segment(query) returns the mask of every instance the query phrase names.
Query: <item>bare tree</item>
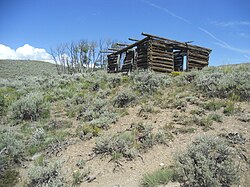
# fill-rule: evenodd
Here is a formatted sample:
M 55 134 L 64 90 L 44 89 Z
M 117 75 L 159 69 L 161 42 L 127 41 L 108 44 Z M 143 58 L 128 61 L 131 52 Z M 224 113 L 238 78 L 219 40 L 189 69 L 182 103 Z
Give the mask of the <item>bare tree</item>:
M 98 68 L 104 69 L 107 61 L 107 54 L 100 53 L 102 52 L 100 51 L 108 50 L 115 42 L 111 40 L 101 40 L 101 38 L 98 42 L 92 41 L 93 42 L 89 42 L 86 40 L 81 40 L 78 42 L 73 42 L 59 45 L 59 46 L 54 49 L 51 49 L 51 54 L 56 64 L 58 73 L 60 74 L 65 73 L 71 74 L 75 73 L 79 73 L 83 72 L 87 70 L 94 70 Z

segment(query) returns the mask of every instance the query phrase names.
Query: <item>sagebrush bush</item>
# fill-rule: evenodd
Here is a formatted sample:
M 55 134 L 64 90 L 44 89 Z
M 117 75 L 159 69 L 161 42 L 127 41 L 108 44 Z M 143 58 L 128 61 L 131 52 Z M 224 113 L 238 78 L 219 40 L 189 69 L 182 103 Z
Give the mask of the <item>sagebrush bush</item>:
M 207 68 L 201 71 L 196 73 L 196 75 L 194 79 L 194 83 L 196 87 L 210 97 L 228 98 L 233 95 L 238 95 L 240 98 L 240 100 L 248 100 L 250 99 L 249 94 L 250 96 L 250 84 L 249 80 L 250 78 L 249 65 L 243 65 L 239 66 L 228 67 L 214 68 Z
M 121 78 L 121 77 L 117 75 L 110 75 L 107 80 L 109 88 L 114 88 L 119 86 L 120 84 L 121 86 L 121 81 L 122 83 Z
M 171 77 L 165 74 L 157 74 L 147 71 L 145 72 L 139 72 L 135 73 L 130 77 L 133 79 L 134 87 L 137 90 L 142 94 L 152 94 L 156 92 L 160 87 L 165 87 L 171 84 L 172 80 Z
M 128 106 L 131 102 L 133 102 L 136 98 L 135 94 L 130 90 L 128 89 L 124 90 L 123 90 L 119 92 L 118 92 L 113 101 L 115 107 L 121 108 L 124 107 Z
M 11 116 L 13 119 L 20 120 L 36 120 L 42 117 L 47 117 L 49 114 L 49 105 L 44 100 L 42 94 L 36 93 L 31 93 L 26 96 L 21 98 L 15 102 L 11 105 Z
M 19 173 L 19 172 L 15 170 L 15 166 L 21 164 L 21 161 L 24 156 L 24 149 L 25 147 L 23 142 L 20 136 L 12 131 L 8 131 L 0 131 L 0 187 L 10 186 L 14 186 L 15 184 L 18 180 L 17 180 Z
M 4 95 L 0 93 L 0 116 L 2 116 L 4 112 L 5 108 L 5 106 Z
M 106 129 L 113 123 L 115 123 L 118 119 L 118 115 L 114 109 L 112 108 L 114 107 L 109 106 L 109 101 L 106 99 L 97 99 L 93 100 L 87 101 L 85 105 L 80 105 L 82 106 L 78 112 L 77 117 L 79 119 L 81 119 L 88 124 L 91 125 L 95 126 L 99 128 Z
M 237 182 L 238 178 L 238 171 L 234 159 L 234 154 L 232 150 L 229 146 L 224 140 L 217 137 L 202 137 L 196 139 L 188 148 L 186 152 L 183 153 L 176 156 L 177 171 L 178 177 L 179 182 L 183 183 L 183 186 L 191 187 L 195 186 L 206 187 L 218 187 L 223 186 L 228 187 Z
M 7 130 L 9 131 L 0 131 L 0 151 L 4 149 L 5 149 L 4 153 L 9 157 L 13 158 L 16 162 L 17 161 L 22 157 L 22 153 L 24 152 L 24 147 L 25 147 L 23 142 L 19 134 L 13 132 L 12 130 Z M 0 154 L 3 155 L 5 154 Z
M 106 154 L 110 155 L 114 158 L 116 158 L 122 156 L 129 159 L 132 159 L 137 156 L 139 152 L 144 151 L 145 151 L 150 148 L 154 145 L 154 138 L 151 125 L 144 124 L 140 123 L 136 124 L 131 124 L 131 128 L 129 131 L 125 131 L 119 134 L 112 136 L 106 136 L 100 137 L 97 141 L 95 146 L 93 150 L 97 154 Z
M 55 162 L 57 163 L 50 163 L 49 165 L 35 166 L 29 169 L 28 175 L 30 180 L 30 183 L 27 185 L 30 187 L 62 187 L 66 186 L 65 182 L 61 174 L 61 163 L 59 162 Z
M 44 142 L 46 135 L 46 133 L 43 128 L 37 128 L 33 133 L 32 135 L 31 142 L 32 145 L 36 145 L 36 146 L 40 145 L 43 140 Z

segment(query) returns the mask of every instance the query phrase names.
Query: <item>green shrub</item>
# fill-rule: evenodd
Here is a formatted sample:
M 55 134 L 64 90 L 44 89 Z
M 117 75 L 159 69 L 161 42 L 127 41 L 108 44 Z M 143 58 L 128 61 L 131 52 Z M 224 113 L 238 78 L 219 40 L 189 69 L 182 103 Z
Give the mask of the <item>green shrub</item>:
M 213 99 L 211 100 L 210 100 L 201 104 L 201 106 L 205 109 L 210 111 L 214 111 L 218 110 L 223 107 L 225 106 L 225 102 L 223 100 Z
M 70 128 L 72 125 L 72 121 L 68 120 L 64 119 L 66 120 L 62 119 L 61 120 L 59 119 L 50 119 L 52 120 L 48 120 L 50 121 L 44 125 L 44 129 L 47 130 L 55 130 L 59 129 Z
M 193 110 L 192 111 L 191 109 L 190 114 L 194 115 L 198 115 L 199 116 L 205 115 L 205 110 L 202 108 L 198 108 Z
M 29 169 L 28 174 L 30 181 L 31 182 L 27 185 L 30 187 L 63 187 L 67 185 L 63 182 L 65 182 L 62 176 L 61 175 L 61 164 L 58 162 L 54 163 L 51 163 L 48 165 L 39 166 L 35 166 Z
M 249 94 L 250 96 L 250 81 L 249 83 L 250 75 L 250 71 L 249 65 L 240 65 L 238 66 L 227 67 L 211 68 L 207 68 L 201 71 L 196 74 L 194 83 L 198 90 L 203 91 L 207 96 L 211 97 L 228 98 L 233 95 L 237 95 L 239 96 L 241 100 L 248 100 L 250 99 Z
M 0 131 L 0 187 L 11 186 L 15 186 L 13 185 L 17 182 L 17 178 L 19 174 L 19 172 L 15 170 L 15 165 L 20 164 L 22 159 L 24 155 L 24 145 L 22 141 L 20 136 L 12 131 Z
M 114 88 L 119 86 L 120 84 L 121 86 L 121 77 L 117 75 L 113 75 L 109 76 L 107 80 L 109 88 Z
M 2 172 L 0 172 L 0 187 L 9 187 L 16 186 L 14 185 L 18 182 L 19 172 L 15 170 L 7 169 L 9 170 L 6 170 Z
M 233 158 L 234 154 L 228 144 L 223 140 L 219 138 L 215 137 L 202 137 L 197 139 L 188 147 L 187 151 L 181 154 L 176 157 L 178 180 L 185 186 L 215 187 L 226 186 L 228 187 L 237 182 L 238 178 L 238 171 Z
M 35 94 L 31 93 L 26 96 L 21 98 L 15 102 L 11 105 L 11 115 L 13 119 L 22 120 L 36 120 L 43 117 L 47 117 L 49 114 L 49 110 L 48 103 L 44 102 L 43 96 L 40 94 Z
M 134 101 L 136 97 L 135 96 L 131 90 L 123 90 L 119 92 L 118 92 L 116 96 L 113 101 L 115 107 L 121 108 L 124 107 L 128 106 L 130 103 Z
M 238 106 L 237 105 L 235 101 L 233 100 L 228 100 L 226 103 L 226 104 L 223 111 L 224 114 L 230 116 L 228 115 L 232 115 L 240 111 L 240 107 Z
M 192 125 L 193 121 L 194 120 L 185 114 L 179 113 L 174 113 L 173 116 L 173 121 L 178 124 L 183 125 Z
M 131 77 L 134 83 L 134 88 L 139 91 L 142 95 L 145 94 L 152 94 L 156 92 L 161 87 L 165 87 L 171 84 L 172 81 L 170 76 L 169 76 L 165 74 L 157 74 L 147 71 L 145 72 L 141 72 L 137 73 L 135 72 Z
M 101 131 L 101 128 L 97 126 L 88 124 L 86 124 L 82 126 L 78 131 L 80 130 L 80 132 L 82 132 L 84 136 L 88 135 L 89 137 L 91 134 L 91 137 L 95 136 L 94 137 L 98 136 Z
M 18 94 L 16 89 L 11 87 L 0 87 L 0 116 L 6 113 L 8 107 L 15 101 L 19 98 L 19 94 Z
M 155 135 L 154 138 L 154 142 L 160 144 L 165 144 L 165 145 L 169 142 L 167 141 L 173 140 L 174 137 L 173 136 L 170 132 L 167 131 L 162 129 L 163 130 L 159 130 Z
M 218 122 L 222 122 L 223 120 L 221 115 L 217 113 L 211 113 L 213 114 L 209 114 L 208 117 L 209 118 L 214 121 Z
M 210 130 L 213 123 L 213 119 L 209 116 L 206 116 L 200 117 L 196 115 L 195 114 L 192 118 L 192 122 L 197 125 L 202 127 L 203 130 L 206 131 Z
M 15 162 L 19 162 L 19 159 L 23 157 L 22 156 L 24 151 L 24 144 L 21 137 L 16 133 L 15 133 L 11 130 L 9 131 L 0 131 L 0 151 L 4 149 L 5 149 L 5 156 L 7 156 L 10 158 L 14 159 Z
M 109 136 L 103 137 L 101 137 L 98 139 L 94 148 L 94 152 L 97 154 L 106 154 L 111 155 L 113 158 L 118 159 L 113 155 L 122 155 L 123 157 L 131 159 L 137 156 L 138 152 L 134 147 L 135 141 L 135 135 L 131 132 L 125 132 L 117 136 L 107 137 Z
M 4 112 L 5 108 L 5 106 L 4 95 L 0 93 L 0 116 L 2 116 Z
M 149 125 L 148 125 L 140 123 L 136 124 L 131 124 L 131 128 L 129 131 L 125 131 L 119 134 L 109 137 L 111 136 L 106 136 L 100 137 L 97 141 L 95 146 L 93 150 L 97 154 L 106 154 L 110 155 L 114 158 L 120 157 L 122 156 L 129 159 L 132 159 L 137 156 L 140 151 L 145 151 L 150 148 L 154 145 L 154 141 L 152 131 L 152 127 Z
M 141 184 L 142 187 L 157 187 L 161 185 L 165 185 L 169 183 L 174 177 L 174 170 L 169 168 L 161 168 L 163 169 L 159 169 L 151 173 L 145 174 L 142 179 Z

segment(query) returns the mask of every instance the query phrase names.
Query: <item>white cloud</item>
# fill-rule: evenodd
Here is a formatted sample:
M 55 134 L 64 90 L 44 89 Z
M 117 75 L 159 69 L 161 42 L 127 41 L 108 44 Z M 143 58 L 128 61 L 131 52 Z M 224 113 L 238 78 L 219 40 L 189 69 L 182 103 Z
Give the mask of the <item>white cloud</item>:
M 6 59 L 25 60 L 38 60 L 50 62 L 53 62 L 52 58 L 50 54 L 45 51 L 47 50 L 40 48 L 36 48 L 28 44 L 23 45 L 22 47 L 18 47 L 16 50 L 2 44 L 0 44 L 0 59 Z

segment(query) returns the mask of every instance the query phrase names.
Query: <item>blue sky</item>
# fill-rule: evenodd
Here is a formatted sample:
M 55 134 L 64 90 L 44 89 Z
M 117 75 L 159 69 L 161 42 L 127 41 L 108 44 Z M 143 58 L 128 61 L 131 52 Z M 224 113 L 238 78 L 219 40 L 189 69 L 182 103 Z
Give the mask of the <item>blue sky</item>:
M 194 0 L 97 0 L 0 0 L 0 58 L 10 58 L 11 56 L 17 58 L 30 58 L 43 59 L 48 58 L 48 53 L 50 49 L 62 43 L 85 39 L 89 40 L 110 39 L 124 42 L 128 42 L 127 37 L 142 39 L 141 32 L 149 33 L 184 42 L 192 40 L 193 44 L 211 48 L 212 50 L 210 61 L 210 65 L 217 65 L 246 62 L 250 62 L 250 0 L 212 0 L 208 1 Z

